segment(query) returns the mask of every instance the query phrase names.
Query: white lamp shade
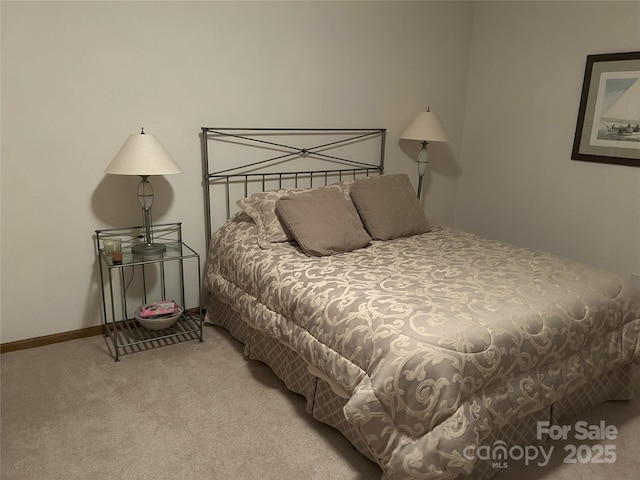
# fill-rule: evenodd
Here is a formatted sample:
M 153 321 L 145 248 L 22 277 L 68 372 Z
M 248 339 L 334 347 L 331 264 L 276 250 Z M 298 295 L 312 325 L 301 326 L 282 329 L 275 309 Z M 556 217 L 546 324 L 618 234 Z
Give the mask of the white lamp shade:
M 416 117 L 400 136 L 401 139 L 432 142 L 448 142 L 449 140 L 448 136 L 439 118 L 435 112 L 427 111 L 419 113 Z
M 142 133 L 130 135 L 108 166 L 105 171 L 108 174 L 149 176 L 152 175 L 162 175 L 182 173 L 182 169 L 177 164 L 156 137 L 151 134 Z

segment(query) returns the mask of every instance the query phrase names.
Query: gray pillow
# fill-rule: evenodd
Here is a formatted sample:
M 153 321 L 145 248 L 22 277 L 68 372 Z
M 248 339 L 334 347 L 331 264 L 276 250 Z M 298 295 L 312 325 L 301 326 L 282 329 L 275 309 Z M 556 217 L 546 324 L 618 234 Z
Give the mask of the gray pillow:
M 391 174 L 377 177 L 368 177 L 357 181 L 352 185 L 350 193 L 353 201 L 367 230 L 373 239 L 386 240 L 402 237 L 406 237 L 430 231 L 430 226 L 410 181 L 406 174 Z
M 247 214 L 253 218 L 258 230 L 257 235 L 258 243 L 262 249 L 272 248 L 272 244 L 294 240 L 290 233 L 286 232 L 275 212 L 275 204 L 281 197 L 303 193 L 312 190 L 311 188 L 295 188 L 293 189 L 283 189 L 256 193 L 241 200 L 237 201 L 237 205 Z M 349 195 L 349 189 L 354 180 L 345 180 L 322 188 L 336 189 L 342 193 L 351 202 Z
M 308 192 L 284 197 L 276 202 L 276 212 L 285 227 L 293 236 L 302 250 L 309 256 L 323 256 L 355 250 L 367 246 L 371 239 L 365 230 L 354 206 L 338 189 L 324 188 Z

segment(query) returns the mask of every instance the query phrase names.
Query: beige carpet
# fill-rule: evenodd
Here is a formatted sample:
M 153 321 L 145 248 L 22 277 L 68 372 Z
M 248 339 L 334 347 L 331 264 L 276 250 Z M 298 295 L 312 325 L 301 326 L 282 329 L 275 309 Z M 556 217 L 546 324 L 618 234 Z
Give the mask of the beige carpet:
M 305 413 L 305 399 L 287 391 L 267 367 L 260 363 L 243 359 L 241 346 L 222 330 L 206 326 L 204 344 L 193 341 L 125 355 L 118 364 L 110 358 L 104 338 L 99 336 L 28 350 L 3 354 L 1 358 L 2 405 L 1 448 L 2 480 L 105 479 L 194 479 L 220 480 L 305 479 L 377 480 L 381 476 L 379 468 L 354 450 L 338 432 L 317 422 Z M 582 418 L 593 424 L 603 419 L 619 428 L 619 434 L 614 443 L 617 460 L 612 464 L 563 465 L 565 453 L 559 445 L 549 467 L 526 467 L 511 461 L 509 470 L 501 472 L 498 479 L 635 479 L 640 468 L 640 401 L 608 403 Z M 636 384 L 637 398 L 640 398 L 640 386 Z

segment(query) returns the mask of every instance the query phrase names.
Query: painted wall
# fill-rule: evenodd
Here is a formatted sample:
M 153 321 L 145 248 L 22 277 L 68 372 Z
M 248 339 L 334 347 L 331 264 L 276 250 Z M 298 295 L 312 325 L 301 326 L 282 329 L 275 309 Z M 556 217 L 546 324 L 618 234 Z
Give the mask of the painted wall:
M 516 244 L 553 252 L 619 274 L 628 279 L 632 272 L 640 272 L 640 168 L 571 161 L 571 153 L 587 54 L 640 51 L 640 2 L 477 2 L 475 10 L 461 169 L 462 173 L 456 209 L 456 226 Z
M 185 241 L 204 255 L 205 247 L 201 190 L 200 126 L 301 127 L 387 127 L 387 171 L 414 174 L 418 146 L 400 145 L 397 137 L 418 112 L 428 106 L 439 113 L 452 142 L 431 148 L 431 169 L 425 184 L 426 209 L 432 220 L 453 225 L 458 179 L 474 5 L 462 2 L 0 2 L 2 35 L 1 176 L 1 342 L 7 342 L 78 329 L 100 324 L 99 288 L 93 243 L 94 229 L 141 223 L 135 194 L 138 178 L 104 175 L 104 169 L 130 133 L 137 133 L 141 126 L 157 136 L 184 170 L 184 174 L 152 179 L 156 195 L 153 211 L 155 222 L 183 221 Z M 187 306 L 192 306 L 198 290 L 190 282 Z
M 640 169 L 572 161 L 570 155 L 587 54 L 640 50 L 640 2 L 192 2 L 0 2 L 2 46 L 1 96 L 1 342 L 8 342 L 100 324 L 99 292 L 92 240 L 94 229 L 140 223 L 135 194 L 138 179 L 104 175 L 103 170 L 129 134 L 142 127 L 158 136 L 186 173 L 152 180 L 156 192 L 155 221 L 184 221 L 185 240 L 203 254 L 205 245 L 201 202 L 199 132 L 201 126 L 387 127 L 387 171 L 414 174 L 417 147 L 397 142 L 398 135 L 418 111 L 428 105 L 439 113 L 452 140 L 449 144 L 430 144 L 430 166 L 425 182 L 425 208 L 431 219 L 495 238 L 567 256 L 627 277 L 640 269 Z M 193 303 L 195 286 L 188 285 Z

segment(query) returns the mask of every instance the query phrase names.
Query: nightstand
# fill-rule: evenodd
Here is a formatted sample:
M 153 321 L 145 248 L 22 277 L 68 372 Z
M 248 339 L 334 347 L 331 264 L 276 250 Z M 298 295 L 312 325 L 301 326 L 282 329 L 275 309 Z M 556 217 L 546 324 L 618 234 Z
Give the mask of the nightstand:
M 143 257 L 132 254 L 132 247 L 144 241 L 144 226 L 95 230 L 95 245 L 100 277 L 100 287 L 103 311 L 104 336 L 108 337 L 111 353 L 117 362 L 120 358 L 120 354 L 129 353 L 196 339 L 203 342 L 203 312 L 201 300 L 201 274 L 199 254 L 182 241 L 181 223 L 169 223 L 151 226 L 153 241 L 164 245 L 167 250 L 154 256 Z M 151 330 L 142 326 L 135 318 L 135 312 L 140 306 L 171 299 L 185 309 L 174 325 L 162 330 Z M 185 275 L 194 275 L 197 288 L 197 305 L 188 308 L 185 304 Z M 121 260 L 106 249 L 105 244 L 116 239 L 121 242 Z

